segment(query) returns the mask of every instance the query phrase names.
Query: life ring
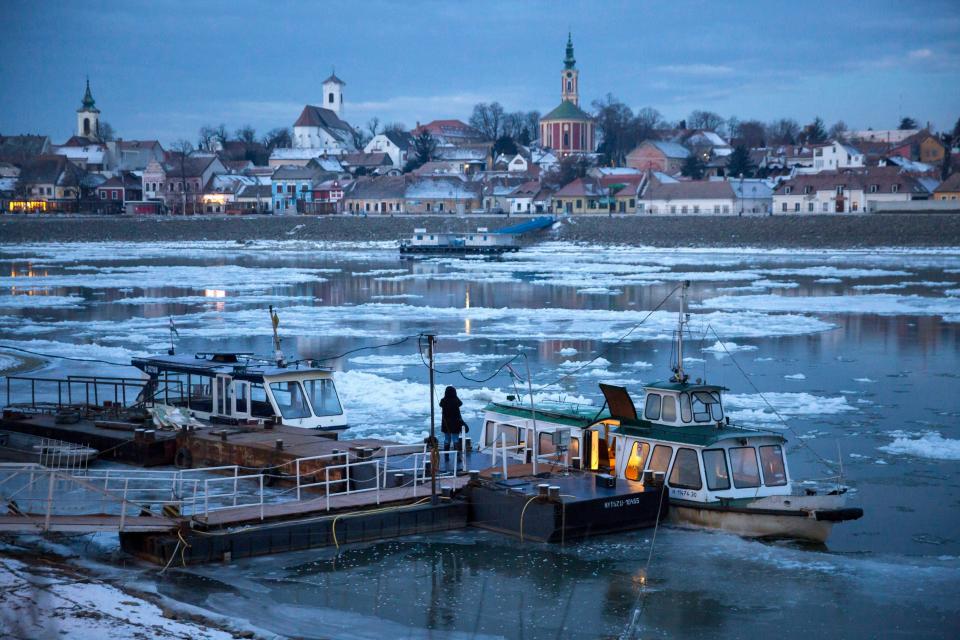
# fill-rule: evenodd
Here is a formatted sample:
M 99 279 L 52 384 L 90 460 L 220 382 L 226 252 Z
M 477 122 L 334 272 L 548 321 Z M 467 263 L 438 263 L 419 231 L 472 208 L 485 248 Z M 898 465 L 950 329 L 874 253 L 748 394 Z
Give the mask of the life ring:
M 180 469 L 188 469 L 192 467 L 192 454 L 189 449 L 185 447 L 182 447 L 177 450 L 174 461 L 175 466 Z

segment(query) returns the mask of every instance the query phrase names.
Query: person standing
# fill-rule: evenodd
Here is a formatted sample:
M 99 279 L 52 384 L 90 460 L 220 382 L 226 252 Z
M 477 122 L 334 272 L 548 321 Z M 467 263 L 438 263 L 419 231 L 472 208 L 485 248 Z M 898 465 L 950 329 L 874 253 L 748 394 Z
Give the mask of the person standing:
M 456 390 L 453 386 L 447 386 L 443 397 L 439 403 L 442 411 L 441 430 L 444 435 L 444 441 L 443 450 L 447 451 L 458 448 L 462 426 L 468 433 L 469 428 L 462 417 L 460 409 L 463 403 L 458 397 Z

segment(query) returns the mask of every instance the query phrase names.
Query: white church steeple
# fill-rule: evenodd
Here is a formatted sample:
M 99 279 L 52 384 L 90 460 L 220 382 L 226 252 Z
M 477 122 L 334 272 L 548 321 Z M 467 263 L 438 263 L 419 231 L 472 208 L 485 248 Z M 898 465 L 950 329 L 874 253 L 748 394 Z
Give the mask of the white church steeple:
M 337 77 L 334 70 L 328 78 L 324 80 L 322 85 L 323 93 L 323 107 L 332 111 L 339 117 L 343 117 L 343 87 L 347 84 Z

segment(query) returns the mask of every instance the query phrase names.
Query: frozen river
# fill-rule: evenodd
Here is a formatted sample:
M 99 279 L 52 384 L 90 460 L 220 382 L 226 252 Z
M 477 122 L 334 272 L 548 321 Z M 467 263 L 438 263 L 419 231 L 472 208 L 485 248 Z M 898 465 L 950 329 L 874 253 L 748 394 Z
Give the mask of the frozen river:
M 599 405 L 598 381 L 631 387 L 666 376 L 677 305 L 675 298 L 633 329 L 682 280 L 691 280 L 691 335 L 687 347 L 689 373 L 729 387 L 726 410 L 735 422 L 785 429 L 755 388 L 787 418 L 791 474 L 798 479 L 831 475 L 819 458 L 842 459 L 843 472 L 866 516 L 838 526 L 825 549 L 755 542 L 720 533 L 664 528 L 658 532 L 649 575 L 643 573 L 652 533 L 644 530 L 565 547 L 528 544 L 486 533 L 467 531 L 341 550 L 317 550 L 157 575 L 153 566 L 119 566 L 109 558 L 116 541 L 100 535 L 92 546 L 100 569 L 159 591 L 173 600 L 237 618 L 272 633 L 302 637 L 504 637 L 513 638 L 618 637 L 633 617 L 642 583 L 648 592 L 638 623 L 641 637 L 951 637 L 960 621 L 960 250 L 815 251 L 674 250 L 545 243 L 499 260 L 451 259 L 400 261 L 389 243 L 252 242 L 0 246 L 0 343 L 42 353 L 123 363 L 132 356 L 166 351 L 170 315 L 177 322 L 179 353 L 219 350 L 271 352 L 268 304 L 277 306 L 287 355 L 322 359 L 427 331 L 438 334 L 439 385 L 455 384 L 466 404 L 465 418 L 478 429 L 483 404 L 514 391 L 504 372 L 480 384 L 464 378 L 485 379 L 517 351 L 526 355 L 539 398 L 566 398 Z M 413 442 L 423 438 L 429 421 L 427 375 L 413 338 L 390 347 L 365 350 L 330 360 L 351 425 L 346 437 L 373 436 Z M 69 372 L 133 375 L 135 370 L 101 363 L 49 360 L 42 371 L 53 376 Z M 16 364 L 22 353 L 0 349 L 0 369 Z

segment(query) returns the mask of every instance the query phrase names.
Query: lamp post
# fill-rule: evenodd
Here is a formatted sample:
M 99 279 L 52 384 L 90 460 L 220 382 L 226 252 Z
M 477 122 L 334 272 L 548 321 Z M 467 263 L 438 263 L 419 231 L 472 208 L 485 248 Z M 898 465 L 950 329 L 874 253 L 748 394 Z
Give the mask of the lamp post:
M 740 201 L 740 205 L 739 216 L 743 216 L 743 205 L 744 207 L 743 199 L 744 201 L 743 194 L 743 186 L 744 176 L 742 172 L 739 175 L 740 182 L 739 197 Z

